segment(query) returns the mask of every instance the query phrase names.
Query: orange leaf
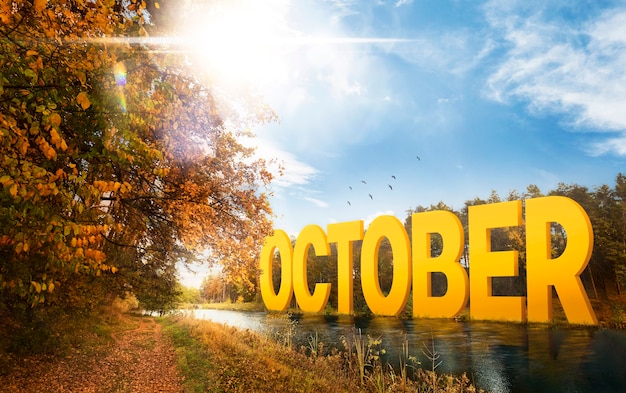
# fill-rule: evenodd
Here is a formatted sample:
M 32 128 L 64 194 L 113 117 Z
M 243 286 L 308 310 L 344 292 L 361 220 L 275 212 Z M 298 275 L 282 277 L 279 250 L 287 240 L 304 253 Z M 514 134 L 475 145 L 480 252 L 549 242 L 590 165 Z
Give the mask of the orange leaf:
M 53 124 L 60 126 L 61 122 L 61 118 L 59 114 L 58 113 L 54 113 L 49 116 L 49 121 Z
M 9 190 L 9 192 L 12 197 L 16 197 L 18 192 L 18 189 L 17 184 L 13 184 Z
M 77 95 L 76 99 L 78 103 L 81 107 L 84 110 L 88 109 L 91 105 L 91 103 L 88 97 L 86 92 L 82 92 Z
M 34 2 L 33 4 L 36 11 L 40 13 L 46 8 L 48 0 L 34 0 Z

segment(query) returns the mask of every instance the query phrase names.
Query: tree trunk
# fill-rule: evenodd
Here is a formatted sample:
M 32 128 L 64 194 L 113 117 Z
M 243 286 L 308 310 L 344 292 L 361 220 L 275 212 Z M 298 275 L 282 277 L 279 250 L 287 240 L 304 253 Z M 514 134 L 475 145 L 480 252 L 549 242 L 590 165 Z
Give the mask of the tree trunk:
M 589 272 L 591 279 L 592 287 L 594 292 L 594 296 L 597 301 L 598 299 L 598 295 L 595 283 L 592 272 L 591 266 L 589 266 Z

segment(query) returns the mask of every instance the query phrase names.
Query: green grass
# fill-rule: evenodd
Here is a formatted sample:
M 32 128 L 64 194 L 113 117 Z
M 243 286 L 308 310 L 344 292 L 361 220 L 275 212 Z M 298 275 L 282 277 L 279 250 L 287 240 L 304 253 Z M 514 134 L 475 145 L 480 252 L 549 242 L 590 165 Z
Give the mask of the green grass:
M 398 375 L 387 365 L 380 362 L 380 340 L 358 336 L 362 344 L 360 349 L 364 355 L 360 359 L 353 338 L 346 338 L 346 351 L 325 350 L 323 344 L 315 341 L 314 351 L 306 347 L 295 349 L 275 341 L 268 337 L 248 330 L 242 330 L 208 321 L 172 316 L 159 319 L 165 334 L 169 336 L 176 349 L 180 369 L 185 379 L 185 392 L 327 392 L 331 393 L 356 392 L 476 392 L 465 375 L 459 377 L 437 374 L 431 371 L 407 366 L 403 375 Z M 409 369 L 416 378 L 412 380 L 406 379 Z
M 185 379 L 184 386 L 186 393 L 195 392 L 207 392 L 212 384 L 211 375 L 209 371 L 214 367 L 209 360 L 209 355 L 207 349 L 201 344 L 200 340 L 192 336 L 191 327 L 178 323 L 173 318 L 159 318 L 158 322 L 162 324 L 164 333 L 170 338 L 175 349 L 177 356 L 179 368 Z

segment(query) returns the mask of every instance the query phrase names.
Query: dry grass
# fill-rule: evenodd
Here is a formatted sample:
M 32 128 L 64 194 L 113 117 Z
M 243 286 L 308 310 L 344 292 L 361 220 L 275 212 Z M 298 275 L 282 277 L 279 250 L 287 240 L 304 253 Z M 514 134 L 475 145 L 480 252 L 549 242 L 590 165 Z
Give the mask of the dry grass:
M 315 341 L 314 347 L 295 350 L 251 330 L 242 330 L 211 322 L 178 317 L 160 319 L 166 333 L 171 337 L 177 352 L 181 369 L 185 377 L 187 392 L 381 392 L 477 392 L 465 376 L 457 377 L 441 375 L 417 368 L 410 370 L 414 380 L 405 378 L 407 369 L 398 374 L 388 366 L 380 363 L 376 354 L 380 349 L 375 347 L 377 340 L 368 340 L 365 345 L 354 337 L 346 338 L 346 351 L 325 353 L 323 344 Z M 361 351 L 354 350 L 359 343 L 369 355 L 359 359 Z

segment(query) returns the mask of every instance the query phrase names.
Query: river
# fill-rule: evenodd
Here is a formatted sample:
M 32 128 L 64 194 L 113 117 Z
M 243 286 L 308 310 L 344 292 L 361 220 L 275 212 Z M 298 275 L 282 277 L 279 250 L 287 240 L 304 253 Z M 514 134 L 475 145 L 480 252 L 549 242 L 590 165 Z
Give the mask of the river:
M 396 364 L 402 351 L 402 343 L 408 342 L 410 355 L 415 356 L 424 368 L 430 369 L 433 363 L 426 355 L 425 345 L 440 354 L 438 372 L 458 374 L 466 372 L 475 385 L 488 391 L 496 393 L 548 392 L 553 393 L 565 392 L 574 393 L 626 392 L 626 332 L 617 330 L 590 328 L 553 328 L 515 324 L 488 322 L 458 322 L 451 320 L 403 320 L 387 317 L 359 318 L 348 316 L 332 317 L 317 315 L 306 315 L 296 318 L 278 317 L 262 312 L 244 312 L 220 310 L 193 310 L 194 317 L 270 334 L 280 339 L 290 338 L 296 346 L 308 346 L 310 338 L 317 336 L 326 348 L 335 347 L 342 348 L 342 337 L 350 338 L 355 330 L 382 340 L 381 348 L 386 350 L 386 360 Z

